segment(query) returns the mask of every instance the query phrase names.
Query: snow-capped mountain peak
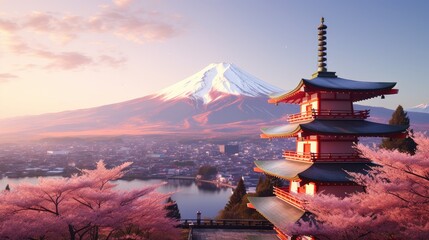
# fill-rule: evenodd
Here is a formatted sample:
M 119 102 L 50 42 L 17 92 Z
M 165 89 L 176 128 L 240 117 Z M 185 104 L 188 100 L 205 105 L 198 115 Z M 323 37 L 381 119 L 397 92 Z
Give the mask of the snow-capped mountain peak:
M 189 98 L 201 100 L 206 104 L 216 100 L 220 98 L 224 95 L 242 95 L 254 97 L 265 96 L 274 92 L 280 92 L 282 90 L 263 81 L 247 73 L 230 63 L 225 63 L 224 62 L 211 64 L 195 74 L 173 85 L 162 90 L 155 94 L 156 97 L 160 97 L 164 100 L 168 100 L 184 98 Z
M 429 104 L 421 104 L 417 105 L 413 107 L 407 109 L 407 111 L 418 112 L 429 113 Z

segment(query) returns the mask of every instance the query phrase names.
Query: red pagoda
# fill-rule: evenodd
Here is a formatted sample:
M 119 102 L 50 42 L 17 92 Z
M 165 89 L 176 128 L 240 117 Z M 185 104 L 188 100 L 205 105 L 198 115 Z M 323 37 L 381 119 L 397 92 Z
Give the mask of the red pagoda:
M 397 94 L 399 90 L 392 88 L 397 84 L 393 82 L 374 82 L 356 81 L 337 77 L 335 73 L 327 71 L 326 56 L 326 26 L 322 17 L 318 37 L 318 71 L 314 73 L 311 79 L 302 79 L 293 91 L 271 95 L 268 103 L 277 104 L 281 103 L 300 104 L 300 113 L 288 116 L 288 124 L 280 126 L 263 128 L 261 137 L 270 139 L 277 138 L 296 138 L 296 151 L 283 151 L 284 160 L 255 160 L 255 171 L 270 175 L 288 181 L 290 186 L 274 188 L 274 197 L 249 197 L 249 207 L 254 208 L 266 218 L 273 223 L 280 239 L 290 239 L 287 226 L 305 217 L 306 212 L 296 194 L 304 194 L 313 195 L 318 192 L 340 196 L 344 196 L 348 193 L 359 191 L 363 191 L 363 187 L 354 183 L 346 172 L 353 172 L 364 173 L 372 164 L 370 160 L 360 157 L 353 146 L 358 142 L 358 137 L 387 137 L 391 138 L 404 137 L 406 133 L 406 127 L 376 123 L 366 120 L 369 116 L 369 110 L 354 110 L 353 103 L 359 101 L 380 96 L 383 100 L 387 94 Z

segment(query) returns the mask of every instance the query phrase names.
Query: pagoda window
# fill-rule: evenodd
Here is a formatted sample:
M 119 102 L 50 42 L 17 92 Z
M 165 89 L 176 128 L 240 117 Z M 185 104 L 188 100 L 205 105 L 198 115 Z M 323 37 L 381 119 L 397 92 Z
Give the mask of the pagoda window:
M 311 151 L 311 144 L 308 143 L 304 143 L 304 147 L 303 145 L 304 149 L 304 151 L 302 152 L 306 153 L 310 153 Z
M 297 152 L 298 154 L 309 153 L 317 153 L 318 151 L 317 147 L 318 143 L 317 140 L 310 141 L 306 140 L 307 141 L 297 141 Z
M 300 186 L 300 182 L 298 181 L 291 181 L 290 186 L 290 192 L 297 193 L 298 193 L 298 190 Z
M 298 193 L 302 194 L 300 193 L 306 193 L 306 186 L 308 185 L 302 185 L 304 186 L 300 186 L 298 189 Z
M 306 112 L 308 113 L 312 112 L 312 105 L 310 104 L 308 105 L 306 105 Z
M 313 111 L 313 110 L 317 110 L 318 108 L 318 101 L 316 100 L 317 101 L 308 102 L 301 105 L 301 111 L 299 112 L 304 113 L 309 113 Z
M 312 182 L 308 183 L 310 184 L 307 184 L 305 189 L 306 191 L 305 193 L 308 195 L 314 196 L 316 192 L 316 184 Z

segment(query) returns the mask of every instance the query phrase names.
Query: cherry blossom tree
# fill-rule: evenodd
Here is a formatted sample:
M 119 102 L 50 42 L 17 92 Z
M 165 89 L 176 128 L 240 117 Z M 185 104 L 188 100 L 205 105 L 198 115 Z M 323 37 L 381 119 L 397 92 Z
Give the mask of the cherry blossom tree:
M 314 197 L 305 197 L 307 210 L 314 214 L 315 221 L 307 221 L 291 227 L 296 235 L 311 235 L 321 239 L 429 239 L 429 139 L 421 134 L 416 134 L 414 140 L 418 145 L 415 155 L 394 151 L 359 145 L 357 147 L 364 157 L 371 159 L 383 167 L 375 167 L 366 174 L 350 174 L 358 184 L 365 186 L 365 192 L 355 193 L 344 198 L 340 198 L 330 195 L 319 194 Z
M 10 191 L 1 191 L 0 196 L 0 239 L 111 239 L 129 237 L 125 239 L 178 239 L 178 232 L 174 226 L 178 225 L 176 221 L 166 217 L 166 199 L 172 194 L 161 194 L 154 191 L 159 185 L 143 188 L 138 190 L 124 191 L 115 189 L 116 184 L 111 182 L 120 178 L 124 175 L 125 169 L 132 164 L 128 162 L 108 170 L 103 161 L 99 161 L 95 170 L 81 170 L 79 175 L 75 175 L 69 178 L 40 178 L 38 185 L 20 184 L 12 187 Z

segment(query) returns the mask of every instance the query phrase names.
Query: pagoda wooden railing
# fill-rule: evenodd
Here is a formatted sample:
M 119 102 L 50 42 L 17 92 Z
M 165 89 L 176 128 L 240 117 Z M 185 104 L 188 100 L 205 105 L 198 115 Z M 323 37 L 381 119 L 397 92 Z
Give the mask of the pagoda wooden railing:
M 369 117 L 369 111 L 371 110 L 359 110 L 355 111 L 339 110 L 329 110 L 327 111 L 323 110 L 321 111 L 303 112 L 289 115 L 286 120 L 291 123 L 308 120 L 317 119 L 365 119 Z
M 283 153 L 283 157 L 284 157 L 291 160 L 307 161 L 312 162 L 315 160 L 313 159 L 311 153 L 299 153 L 292 151 L 284 151 Z
M 368 159 L 364 158 L 363 158 L 357 153 L 302 153 L 291 151 L 284 151 L 283 153 L 283 157 L 292 160 L 304 161 L 313 162 L 352 162 L 357 160 L 362 161 L 369 161 Z
M 287 187 L 273 187 L 273 194 L 282 200 L 294 206 L 299 208 L 304 209 L 303 204 L 303 202 L 298 198 L 289 192 L 289 188 Z

